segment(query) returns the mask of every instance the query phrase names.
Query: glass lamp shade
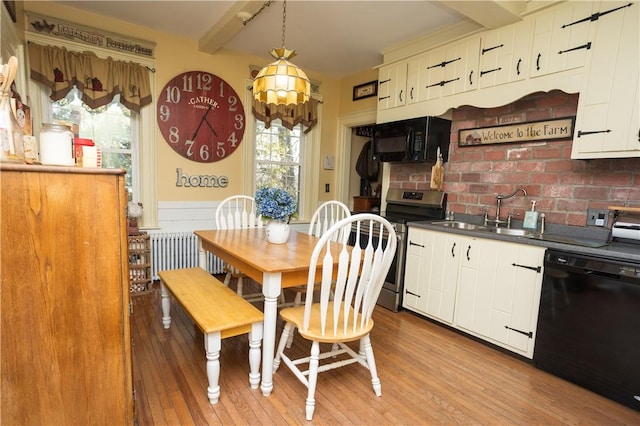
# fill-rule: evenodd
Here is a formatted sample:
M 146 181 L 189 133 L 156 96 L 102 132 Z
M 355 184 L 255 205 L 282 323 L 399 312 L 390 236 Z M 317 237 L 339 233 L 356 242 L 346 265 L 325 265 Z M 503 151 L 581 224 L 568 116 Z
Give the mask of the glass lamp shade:
M 277 60 L 260 70 L 253 82 L 253 94 L 255 99 L 263 103 L 280 105 L 299 104 L 309 101 L 310 96 L 310 82 L 303 70 L 287 60 L 296 54 L 294 51 L 283 49 L 275 49 L 271 53 Z

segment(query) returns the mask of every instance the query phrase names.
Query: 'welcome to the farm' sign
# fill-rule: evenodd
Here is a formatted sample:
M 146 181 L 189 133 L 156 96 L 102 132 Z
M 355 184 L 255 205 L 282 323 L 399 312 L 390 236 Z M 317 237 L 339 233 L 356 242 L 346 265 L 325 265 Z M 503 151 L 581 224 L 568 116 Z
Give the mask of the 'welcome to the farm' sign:
M 532 122 L 511 124 L 491 127 L 459 130 L 459 146 L 469 146 L 491 144 L 549 140 L 564 139 L 571 139 L 573 135 L 575 116 L 566 118 Z

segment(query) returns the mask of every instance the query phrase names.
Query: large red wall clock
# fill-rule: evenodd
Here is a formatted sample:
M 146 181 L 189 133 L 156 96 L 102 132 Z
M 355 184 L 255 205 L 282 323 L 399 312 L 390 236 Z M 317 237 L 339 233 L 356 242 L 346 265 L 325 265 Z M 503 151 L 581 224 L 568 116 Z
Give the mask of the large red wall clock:
M 165 140 L 178 154 L 192 161 L 207 163 L 219 161 L 231 155 L 241 143 L 246 126 L 244 108 L 238 95 L 226 81 L 213 74 L 201 71 L 189 71 L 177 75 L 170 80 L 159 94 L 157 116 L 159 128 Z

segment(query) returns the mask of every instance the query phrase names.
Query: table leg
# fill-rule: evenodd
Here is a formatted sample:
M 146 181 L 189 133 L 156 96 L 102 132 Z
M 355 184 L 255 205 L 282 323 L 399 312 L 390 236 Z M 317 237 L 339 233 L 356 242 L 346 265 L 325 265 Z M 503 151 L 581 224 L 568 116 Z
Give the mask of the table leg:
M 202 242 L 200 238 L 198 236 L 198 251 L 199 267 L 205 270 L 207 270 L 207 251 L 204 250 L 202 246 Z
M 273 389 L 273 362 L 275 349 L 276 333 L 277 311 L 277 301 L 281 291 L 281 273 L 264 273 L 263 278 L 264 312 L 264 330 L 263 345 L 262 368 L 262 384 L 261 389 L 264 396 L 269 396 Z

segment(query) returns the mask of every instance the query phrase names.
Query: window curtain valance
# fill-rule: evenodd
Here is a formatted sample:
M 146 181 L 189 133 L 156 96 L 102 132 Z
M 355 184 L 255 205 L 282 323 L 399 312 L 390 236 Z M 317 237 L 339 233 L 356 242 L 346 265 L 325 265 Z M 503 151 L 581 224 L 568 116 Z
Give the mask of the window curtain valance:
M 284 105 L 266 104 L 253 99 L 252 107 L 252 111 L 255 117 L 265 123 L 265 127 L 269 128 L 272 120 L 280 119 L 284 127 L 291 130 L 298 124 L 302 124 L 305 128 L 304 133 L 308 133 L 317 123 L 318 119 L 318 107 L 319 101 L 311 97 L 308 102 L 296 105 Z
M 117 61 L 110 57 L 105 59 L 99 58 L 92 52 L 76 52 L 53 46 L 43 46 L 29 42 L 28 49 L 31 70 L 30 75 L 31 79 L 43 83 L 52 90 L 50 97 L 54 102 L 64 98 L 75 85 L 82 93 L 82 101 L 91 108 L 95 108 L 109 104 L 117 94 L 120 94 L 120 102 L 129 109 L 139 112 L 142 107 L 152 102 L 149 74 L 149 70 L 145 66 L 131 62 Z

